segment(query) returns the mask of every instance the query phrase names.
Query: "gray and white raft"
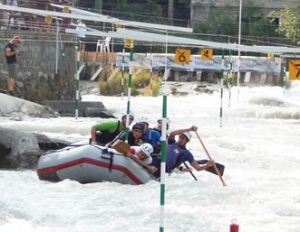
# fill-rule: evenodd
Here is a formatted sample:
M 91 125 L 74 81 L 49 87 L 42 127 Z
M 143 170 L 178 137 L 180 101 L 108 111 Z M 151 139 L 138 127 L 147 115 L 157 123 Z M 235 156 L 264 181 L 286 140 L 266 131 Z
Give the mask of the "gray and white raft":
M 146 183 L 151 180 L 155 180 L 155 177 L 146 170 L 146 168 L 137 163 L 131 158 L 120 153 L 113 149 L 90 144 L 88 145 L 84 145 L 77 147 L 69 147 L 42 155 L 39 159 L 37 169 L 37 173 L 40 180 L 55 181 L 53 182 L 61 181 L 65 179 L 69 179 L 77 181 L 81 183 L 89 183 L 106 181 L 137 185 Z

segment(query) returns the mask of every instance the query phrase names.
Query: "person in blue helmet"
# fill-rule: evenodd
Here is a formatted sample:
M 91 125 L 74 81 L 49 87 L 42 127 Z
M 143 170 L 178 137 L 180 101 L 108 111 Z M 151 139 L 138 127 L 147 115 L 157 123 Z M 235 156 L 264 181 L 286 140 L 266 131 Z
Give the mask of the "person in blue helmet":
M 195 126 L 191 126 L 190 128 L 182 129 L 171 132 L 169 137 L 167 149 L 166 170 L 167 173 L 172 173 L 175 168 L 179 168 L 181 164 L 185 162 L 189 162 L 194 169 L 198 171 L 204 170 L 214 165 L 214 161 L 212 159 L 205 164 L 200 164 L 196 161 L 195 161 L 194 157 L 190 151 L 186 149 L 186 144 L 191 140 L 192 136 L 190 132 L 193 131 L 197 131 L 198 128 Z M 160 160 L 156 160 L 151 164 L 158 170 L 153 174 L 157 177 L 161 176 L 160 175 Z M 190 169 L 181 167 L 180 170 L 183 171 L 190 171 Z M 178 136 L 178 140 L 176 142 L 175 137 Z
M 142 138 L 145 142 L 150 143 L 153 147 L 155 155 L 156 154 L 160 153 L 160 149 L 161 141 L 160 142 L 161 135 L 159 132 L 150 128 L 149 127 L 149 121 L 147 118 L 143 117 L 139 120 L 139 123 L 142 123 L 144 126 L 144 131 L 142 137 Z

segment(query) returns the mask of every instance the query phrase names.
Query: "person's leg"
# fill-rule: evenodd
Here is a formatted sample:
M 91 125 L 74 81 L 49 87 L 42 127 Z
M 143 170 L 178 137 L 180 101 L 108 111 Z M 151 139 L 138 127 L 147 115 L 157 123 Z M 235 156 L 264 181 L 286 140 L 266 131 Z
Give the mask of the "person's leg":
M 13 92 L 14 90 L 15 84 L 15 80 L 17 72 L 16 68 L 16 64 L 11 64 L 9 65 L 8 66 L 9 75 L 8 80 L 8 90 L 9 92 Z

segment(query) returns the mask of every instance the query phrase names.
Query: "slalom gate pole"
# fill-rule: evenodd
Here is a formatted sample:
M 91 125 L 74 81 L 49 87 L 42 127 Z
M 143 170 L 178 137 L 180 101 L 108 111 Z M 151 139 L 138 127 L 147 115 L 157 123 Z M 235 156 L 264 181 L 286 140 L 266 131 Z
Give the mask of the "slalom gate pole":
M 125 64 L 125 48 L 123 48 L 122 53 L 122 65 L 121 69 L 122 73 L 121 80 L 121 92 L 122 90 L 121 94 L 121 98 L 123 101 L 123 97 L 125 92 L 124 80 Z
M 150 83 L 151 95 L 153 95 L 153 49 L 152 44 L 151 42 L 150 52 L 151 52 L 150 67 Z
M 168 50 L 168 34 L 166 31 L 166 61 L 165 66 L 164 83 L 162 111 L 162 126 L 161 147 L 161 160 L 160 181 L 160 225 L 159 232 L 164 232 L 164 214 L 165 208 L 164 210 L 165 200 L 165 171 L 166 167 L 167 147 L 167 141 L 166 143 L 167 133 L 167 72 L 168 74 L 167 68 L 168 56 L 167 58 Z
M 241 40 L 242 24 L 242 0 L 240 0 L 239 9 L 239 25 L 238 42 L 238 65 L 237 82 L 237 93 L 238 101 L 239 103 L 240 93 L 240 75 L 241 57 Z
M 229 72 L 227 82 L 228 87 L 229 91 L 229 96 L 228 105 L 229 109 L 231 105 L 231 95 L 232 81 L 232 77 L 233 73 L 232 71 L 233 65 L 231 53 L 231 49 L 229 52 L 230 56 L 229 68 Z
M 130 58 L 129 69 L 128 86 L 128 94 L 127 107 L 126 124 L 126 129 L 125 142 L 128 143 L 129 129 L 129 125 L 130 109 L 130 105 L 132 85 L 132 81 L 133 65 L 133 48 L 134 47 L 130 48 Z
M 222 51 L 222 71 L 221 75 L 220 88 L 220 127 L 222 127 L 222 123 L 223 111 L 223 91 L 224 75 L 224 48 Z
M 80 42 L 78 39 L 78 42 L 76 46 L 77 55 L 76 68 L 76 75 L 75 73 L 76 79 L 76 92 L 75 109 L 75 116 L 76 120 L 78 119 L 79 107 L 80 101 L 79 84 L 80 75 L 79 71 L 80 67 Z

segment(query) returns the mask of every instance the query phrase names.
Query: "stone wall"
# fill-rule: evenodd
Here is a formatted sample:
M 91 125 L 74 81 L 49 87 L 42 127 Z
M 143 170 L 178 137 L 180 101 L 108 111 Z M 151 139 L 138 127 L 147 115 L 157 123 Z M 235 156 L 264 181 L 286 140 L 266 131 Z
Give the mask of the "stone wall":
M 75 91 L 74 77 L 76 69 L 75 62 L 75 36 L 65 34 L 61 34 L 59 38 L 58 55 L 58 70 L 56 74 L 56 31 L 42 32 L 19 30 L 0 30 L 0 47 L 2 51 L 0 58 L 0 88 L 6 89 L 7 83 L 7 67 L 3 51 L 5 46 L 14 35 L 19 35 L 22 39 L 22 43 L 20 47 L 21 54 L 18 58 L 18 70 L 16 86 L 15 90 L 17 95 L 21 97 L 32 101 L 39 102 L 45 100 L 74 99 Z

